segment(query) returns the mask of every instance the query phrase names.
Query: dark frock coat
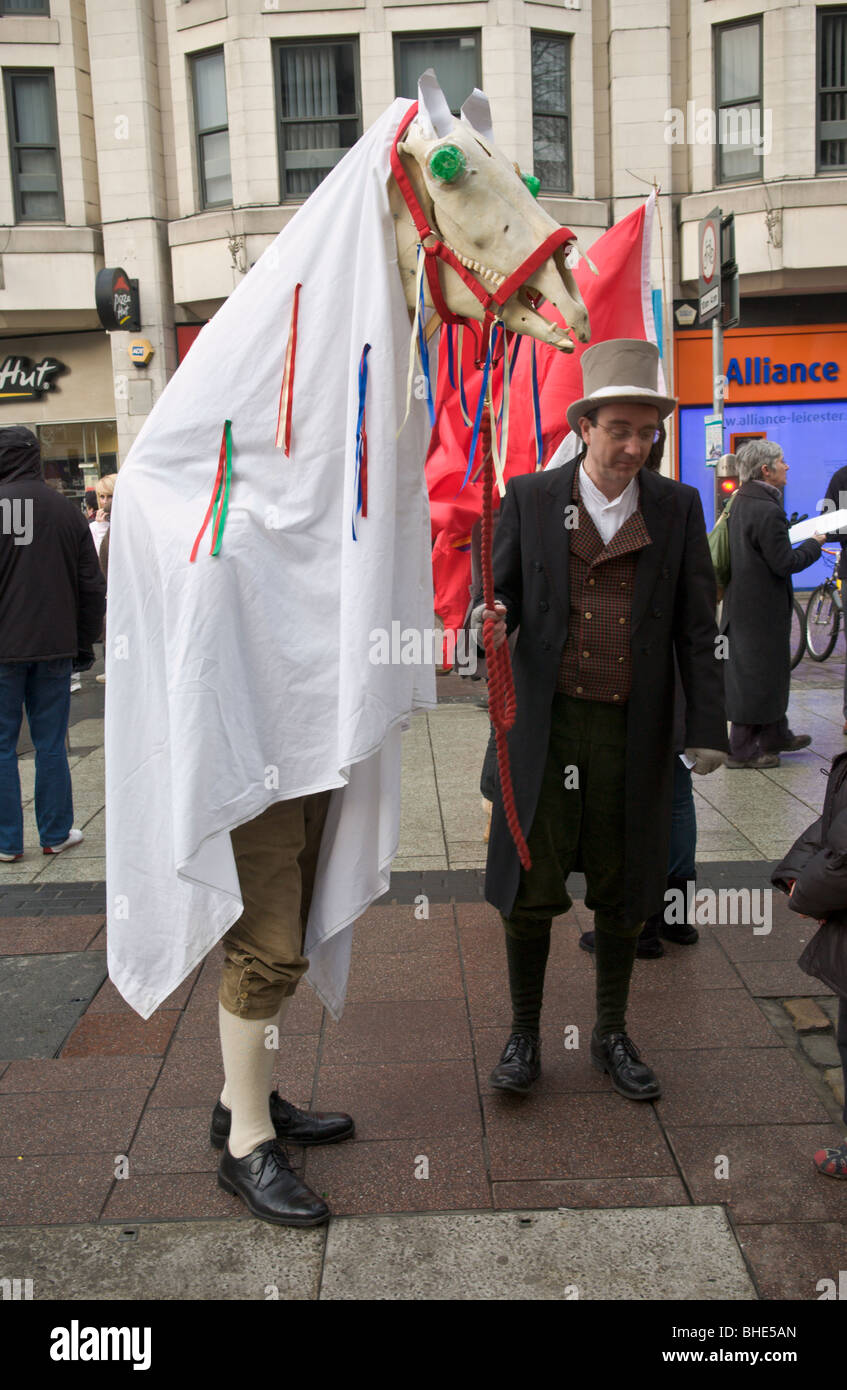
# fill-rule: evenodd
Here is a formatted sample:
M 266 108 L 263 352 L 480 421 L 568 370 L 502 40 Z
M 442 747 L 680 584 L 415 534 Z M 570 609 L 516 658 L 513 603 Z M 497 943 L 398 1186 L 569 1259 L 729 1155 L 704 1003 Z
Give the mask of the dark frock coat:
M 820 544 L 810 538 L 792 550 L 788 535 L 788 522 L 781 503 L 765 483 L 753 479 L 743 484 L 735 497 L 728 521 L 731 561 L 731 579 L 724 596 L 721 631 L 729 639 L 725 676 L 726 716 L 737 724 L 764 725 L 780 721 L 787 711 L 790 691 L 790 637 L 793 596 L 791 575 L 808 567 L 820 557 Z
M 685 746 L 727 751 L 722 672 L 716 654 L 716 586 L 699 495 L 695 489 L 642 469 L 639 475 L 641 512 L 652 542 L 639 552 L 634 579 L 631 624 L 632 681 L 627 710 L 625 891 L 627 922 L 634 926 L 661 906 L 666 888 L 673 782 L 675 653 L 686 701 Z M 535 815 L 548 751 L 552 704 L 569 623 L 569 519 L 576 460 L 557 470 L 512 478 L 502 502 L 494 547 L 495 597 L 507 607 L 507 630 L 520 629 L 512 660 L 517 704 L 516 721 L 508 737 L 512 779 L 521 827 L 527 837 Z M 519 886 L 520 864 L 505 818 L 498 778 L 493 811 L 486 871 L 486 899 L 508 917 Z

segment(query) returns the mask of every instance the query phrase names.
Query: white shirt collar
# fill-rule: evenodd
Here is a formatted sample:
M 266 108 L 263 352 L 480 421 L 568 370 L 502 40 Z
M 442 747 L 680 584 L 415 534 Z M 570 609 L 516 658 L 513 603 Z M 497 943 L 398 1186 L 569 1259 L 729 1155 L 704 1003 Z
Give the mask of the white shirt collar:
M 582 461 L 579 471 L 579 488 L 584 498 L 589 499 L 596 506 L 604 510 L 630 505 L 631 499 L 638 494 L 638 474 L 635 475 L 620 496 L 610 501 L 596 486 L 588 474 Z

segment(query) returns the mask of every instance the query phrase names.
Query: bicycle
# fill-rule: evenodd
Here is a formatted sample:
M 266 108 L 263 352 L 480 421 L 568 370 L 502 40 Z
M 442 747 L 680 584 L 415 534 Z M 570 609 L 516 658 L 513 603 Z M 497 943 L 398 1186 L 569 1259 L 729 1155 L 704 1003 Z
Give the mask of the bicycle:
M 793 605 L 790 642 L 791 658 L 791 670 L 795 669 L 802 659 L 806 650 L 806 612 L 795 595 Z
M 805 617 L 805 638 L 806 650 L 813 661 L 822 662 L 830 656 L 835 646 L 840 628 L 843 600 L 841 589 L 841 581 L 834 572 L 840 551 L 823 546 L 822 553 L 832 566 L 833 573 L 812 592 L 807 605 Z

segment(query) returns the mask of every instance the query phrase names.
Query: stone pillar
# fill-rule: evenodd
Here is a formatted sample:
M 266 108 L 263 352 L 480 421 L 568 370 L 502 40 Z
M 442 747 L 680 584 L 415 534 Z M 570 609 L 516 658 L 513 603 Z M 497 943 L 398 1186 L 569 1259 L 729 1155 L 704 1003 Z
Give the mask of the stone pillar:
M 653 287 L 664 289 L 664 369 L 669 390 L 673 377 L 672 320 L 674 227 L 671 198 L 673 145 L 668 141 L 669 127 L 666 114 L 672 107 L 671 56 L 671 0 L 609 0 L 609 96 L 611 140 L 610 181 L 613 223 L 618 221 L 644 200 L 654 181 L 660 188 L 651 264 Z M 662 251 L 657 217 L 661 217 L 665 255 Z M 666 468 L 672 452 L 666 447 Z
M 156 24 L 157 0 L 113 0 L 107 7 L 99 0 L 88 0 L 86 5 L 105 261 L 106 266 L 121 266 L 140 283 L 141 333 L 154 347 L 154 355 L 147 367 L 135 367 L 128 355 L 129 332 L 110 333 L 114 378 L 119 454 L 121 462 L 176 367 L 173 293 L 171 280 L 163 130 L 169 104 L 167 65 L 160 75 Z

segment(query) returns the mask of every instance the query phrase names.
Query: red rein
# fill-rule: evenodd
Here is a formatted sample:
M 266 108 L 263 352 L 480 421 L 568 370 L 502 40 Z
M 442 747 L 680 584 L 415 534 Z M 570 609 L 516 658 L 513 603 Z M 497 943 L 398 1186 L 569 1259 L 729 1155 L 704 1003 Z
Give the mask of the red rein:
M 522 866 L 528 871 L 531 867 L 531 860 L 518 817 L 512 784 L 506 735 L 515 722 L 516 703 L 508 645 L 505 640 L 495 651 L 493 639 L 493 620 L 487 618 L 483 625 L 483 638 L 488 675 L 489 716 L 495 735 L 500 782 L 506 819 Z M 486 609 L 494 610 L 494 593 L 492 551 L 493 509 L 493 461 L 491 445 L 491 428 L 489 410 L 484 406 L 480 432 L 483 455 L 483 497 L 481 521 L 481 555 L 483 575 L 483 596 Z

